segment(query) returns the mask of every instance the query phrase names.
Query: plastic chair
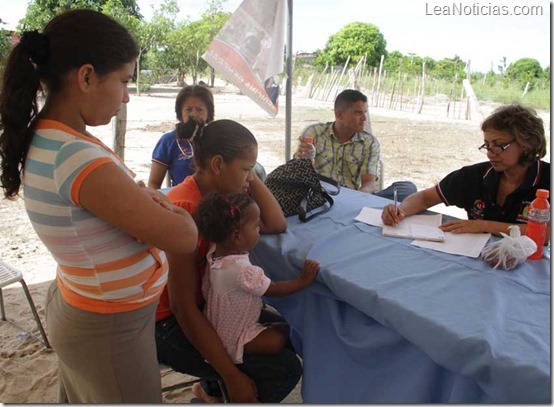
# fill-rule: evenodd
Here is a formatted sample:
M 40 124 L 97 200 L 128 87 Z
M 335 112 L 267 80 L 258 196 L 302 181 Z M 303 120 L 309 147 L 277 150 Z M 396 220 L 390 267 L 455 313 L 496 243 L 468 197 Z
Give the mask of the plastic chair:
M 378 190 L 374 192 L 376 192 L 380 191 L 384 189 L 384 164 L 381 158 L 379 158 L 378 163 Z M 368 111 L 366 111 L 366 120 L 364 123 L 364 131 L 369 132 L 367 133 L 373 134 L 372 131 L 371 121 L 370 116 Z
M 47 349 L 51 349 L 50 345 L 43 327 L 28 288 L 24 280 L 21 272 L 5 263 L 0 261 L 0 302 L 1 320 L 9 322 L 23 331 L 27 331 L 18 325 L 13 321 L 6 318 L 2 293 L 2 288 L 9 285 L 17 282 L 21 283 L 24 291 L 41 334 L 43 341 L 31 333 L 29 334 L 37 340 L 43 343 Z
M 380 158 L 378 161 L 378 180 L 377 178 L 378 184 L 378 191 L 380 191 L 384 189 L 384 163 Z

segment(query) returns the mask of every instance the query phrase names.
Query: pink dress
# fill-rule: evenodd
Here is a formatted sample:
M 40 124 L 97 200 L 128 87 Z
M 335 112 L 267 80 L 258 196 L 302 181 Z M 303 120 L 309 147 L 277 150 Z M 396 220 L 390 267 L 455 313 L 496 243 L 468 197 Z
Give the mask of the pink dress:
M 207 257 L 207 271 L 204 276 L 202 287 L 203 294 L 206 301 L 204 312 L 221 339 L 228 353 L 235 363 L 243 363 L 243 347 L 266 328 L 257 322 L 260 315 L 262 304 L 261 296 L 265 293 L 271 282 L 260 267 L 251 264 L 247 253 L 227 256 L 213 259 L 215 245 L 211 245 Z

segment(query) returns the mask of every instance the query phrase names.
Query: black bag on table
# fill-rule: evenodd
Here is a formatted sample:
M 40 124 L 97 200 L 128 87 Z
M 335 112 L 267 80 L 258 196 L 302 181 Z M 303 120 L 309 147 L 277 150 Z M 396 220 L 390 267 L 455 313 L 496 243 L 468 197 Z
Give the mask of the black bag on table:
M 284 164 L 274 169 L 266 178 L 265 183 L 276 198 L 280 205 L 286 217 L 291 215 L 298 214 L 301 221 L 306 222 L 318 215 L 327 212 L 333 206 L 334 202 L 330 195 L 337 195 L 340 191 L 340 186 L 336 181 L 325 176 L 318 174 L 313 167 L 311 160 L 306 158 L 300 158 L 291 160 Z M 323 181 L 334 187 L 336 191 L 327 191 L 319 181 Z

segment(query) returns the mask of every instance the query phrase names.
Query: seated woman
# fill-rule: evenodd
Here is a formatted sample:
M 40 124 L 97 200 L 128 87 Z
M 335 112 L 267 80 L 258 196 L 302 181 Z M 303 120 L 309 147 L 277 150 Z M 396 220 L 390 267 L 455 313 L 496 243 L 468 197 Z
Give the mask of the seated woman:
M 388 205 L 383 209 L 382 216 L 383 223 L 387 225 L 395 225 L 406 217 L 420 212 L 437 204 L 453 205 L 465 209 L 468 215 L 468 220 L 456 220 L 443 223 L 441 230 L 454 233 L 483 233 L 487 232 L 497 235 L 501 232 L 509 234 L 508 227 L 516 223 L 524 234 L 526 227 L 528 206 L 535 197 L 536 189 L 550 189 L 550 163 L 539 160 L 546 155 L 546 142 L 543 122 L 533 109 L 516 104 L 498 107 L 482 124 L 481 129 L 484 134 L 484 144 L 478 148 L 487 155 L 488 161 L 464 167 L 449 174 L 433 187 L 418 192 L 407 197 L 396 210 L 394 205 Z
M 159 361 L 170 366 L 177 371 L 203 378 L 202 386 L 193 386 L 193 394 L 204 402 L 219 402 L 218 379 L 222 378 L 232 402 L 279 402 L 286 397 L 299 381 L 302 369 L 297 355 L 288 347 L 272 355 L 245 355 L 241 364 L 235 364 L 228 354 L 220 338 L 202 311 L 205 305 L 201 289 L 201 280 L 204 273 L 209 245 L 200 235 L 196 253 L 187 255 L 168 256 L 170 272 L 166 289 L 162 295 L 157 309 L 156 324 L 156 343 Z M 167 193 L 169 200 L 193 215 L 204 196 L 212 192 L 221 194 L 241 193 L 250 195 L 260 209 L 259 233 L 279 233 L 286 230 L 286 222 L 278 202 L 253 170 L 257 159 L 258 148 L 256 140 L 250 131 L 238 123 L 230 120 L 217 120 L 205 125 L 188 122 L 185 128 L 189 135 L 196 134 L 193 138 L 195 173 Z M 262 309 L 259 321 L 262 325 L 283 320 L 278 315 Z
M 199 85 L 184 86 L 178 94 L 175 101 L 175 111 L 178 122 L 173 130 L 162 135 L 155 147 L 152 154 L 152 160 L 148 184 L 149 188 L 160 189 L 167 174 L 169 174 L 170 186 L 175 186 L 182 182 L 186 177 L 194 173 L 194 156 L 192 135 L 184 131 L 185 125 L 189 120 L 204 124 L 212 122 L 215 118 L 215 107 L 213 94 L 207 87 Z M 264 182 L 266 175 L 264 167 L 260 164 L 256 163 L 254 170 L 260 179 Z
M 190 118 L 200 123 L 208 123 L 214 120 L 215 109 L 213 95 L 209 89 L 203 86 L 195 85 L 183 87 L 176 97 L 175 106 L 175 111 L 178 122 L 173 130 L 164 134 L 157 143 L 152 154 L 152 161 L 148 184 L 149 188 L 160 189 L 167 172 L 172 186 L 177 185 L 194 172 L 194 165 L 192 145 L 183 133 L 183 126 Z

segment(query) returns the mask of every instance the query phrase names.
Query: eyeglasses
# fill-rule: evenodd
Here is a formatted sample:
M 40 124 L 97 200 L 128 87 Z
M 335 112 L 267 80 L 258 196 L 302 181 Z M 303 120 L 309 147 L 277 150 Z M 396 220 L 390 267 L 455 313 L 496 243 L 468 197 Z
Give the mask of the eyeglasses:
M 179 148 L 182 154 L 183 155 L 178 158 L 181 160 L 186 160 L 192 158 L 194 155 L 193 149 L 192 145 L 188 139 L 177 138 L 176 141 Z
M 515 140 L 512 140 L 512 141 L 506 144 L 502 145 L 497 145 L 489 146 L 485 143 L 477 149 L 485 154 L 490 151 L 491 152 L 496 155 L 500 154 L 501 153 L 509 147 Z

